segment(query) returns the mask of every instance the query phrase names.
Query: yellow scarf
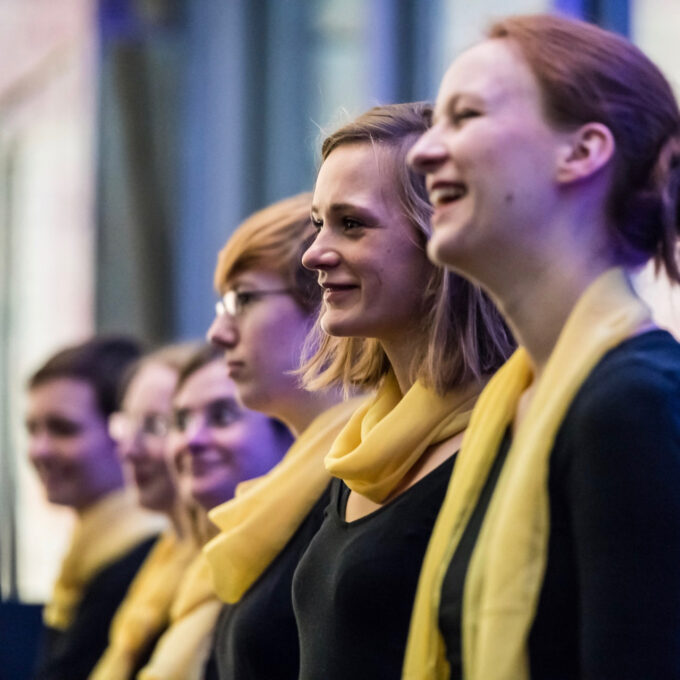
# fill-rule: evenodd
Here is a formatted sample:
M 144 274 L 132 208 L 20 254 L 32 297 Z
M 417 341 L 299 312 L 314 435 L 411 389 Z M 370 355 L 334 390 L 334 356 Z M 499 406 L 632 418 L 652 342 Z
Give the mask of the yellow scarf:
M 99 571 L 116 561 L 141 543 L 162 531 L 167 523 L 163 517 L 144 510 L 138 506 L 134 491 L 127 489 L 119 489 L 108 494 L 78 515 L 69 548 L 65 557 L 50 600 L 43 612 L 43 618 L 46 626 L 64 631 L 71 625 L 85 588 Z
M 339 432 L 364 398 L 355 398 L 337 405 L 320 414 L 295 441 L 280 464 L 263 477 L 239 485 L 235 498 L 210 511 L 209 518 L 222 532 L 205 546 L 204 552 L 212 567 L 213 580 L 216 592 L 224 602 L 235 603 L 243 596 L 285 546 L 318 499 L 330 481 L 321 461 Z
M 354 491 L 377 503 L 383 502 L 398 485 L 428 447 L 448 439 L 465 429 L 480 388 L 477 384 L 440 396 L 417 381 L 403 397 L 393 372 L 386 376 L 374 398 L 356 411 L 335 441 L 325 461 L 328 472 L 340 478 Z
M 472 556 L 464 587 L 462 620 L 463 674 L 466 680 L 524 680 L 528 678 L 527 640 L 537 606 L 546 562 L 549 525 L 548 475 L 550 454 L 556 434 L 578 389 L 604 354 L 630 336 L 649 321 L 649 311 L 634 294 L 623 270 L 613 269 L 604 273 L 586 290 L 570 314 L 546 366 L 526 414 L 517 429 Z M 439 607 L 443 578 L 480 493 L 508 425 L 512 422 L 521 394 L 531 382 L 532 371 L 526 351 L 521 347 L 491 380 L 479 399 L 464 440 L 449 488 L 426 553 L 412 617 L 403 677 L 409 680 L 438 680 L 450 677 L 443 640 L 438 628 Z
M 191 540 L 180 540 L 173 530 L 167 530 L 158 540 L 136 576 L 114 618 L 111 626 L 109 645 L 90 676 L 90 680 L 126 680 L 132 677 L 133 670 L 137 666 L 140 655 L 167 624 L 173 597 L 190 561 L 196 555 L 197 547 Z
M 210 654 L 214 630 L 222 604 L 216 595 L 212 583 L 209 565 L 201 552 L 189 566 L 170 611 L 170 625 L 159 640 L 147 665 L 138 673 L 137 680 L 202 680 L 206 663 Z

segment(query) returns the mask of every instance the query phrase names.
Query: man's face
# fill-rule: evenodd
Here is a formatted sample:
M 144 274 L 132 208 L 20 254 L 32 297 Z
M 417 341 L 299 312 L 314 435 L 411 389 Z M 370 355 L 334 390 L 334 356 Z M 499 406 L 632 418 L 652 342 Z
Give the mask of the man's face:
M 84 380 L 66 377 L 50 380 L 29 390 L 26 423 L 28 438 L 28 456 L 45 488 L 47 497 L 50 502 L 79 509 L 83 509 L 120 483 L 121 472 L 113 440 L 109 436 L 107 418 L 99 411 L 93 388 Z

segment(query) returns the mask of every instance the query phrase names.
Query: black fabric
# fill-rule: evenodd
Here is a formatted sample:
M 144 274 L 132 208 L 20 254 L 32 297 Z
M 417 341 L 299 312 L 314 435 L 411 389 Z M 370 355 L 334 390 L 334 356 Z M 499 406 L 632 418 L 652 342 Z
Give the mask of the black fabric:
M 113 616 L 126 594 L 131 582 L 156 539 L 153 537 L 139 544 L 125 555 L 99 572 L 85 589 L 71 626 L 63 632 L 44 626 L 42 647 L 34 675 L 34 680 L 85 680 L 107 647 L 110 626 Z
M 327 488 L 283 550 L 236 605 L 224 605 L 218 620 L 213 646 L 213 652 L 221 680 L 297 680 L 299 669 L 299 643 L 291 596 L 293 573 L 302 555 L 322 523 L 324 511 L 329 502 L 330 492 Z
M 604 357 L 579 390 L 556 437 L 549 464 L 550 528 L 546 573 L 529 642 L 530 671 L 532 680 L 669 680 L 680 677 L 680 346 L 665 331 L 653 331 L 627 340 Z M 460 622 L 439 618 L 452 668 L 451 679 L 460 678 Z M 459 599 L 464 581 L 447 577 L 441 599 Z
M 391 502 L 371 514 L 352 522 L 343 521 L 349 489 L 338 479 L 331 484 L 331 499 L 324 522 L 299 564 L 293 580 L 293 601 L 300 634 L 300 680 L 346 680 L 350 679 L 395 680 L 400 678 L 412 606 L 423 556 L 452 472 L 454 458 L 451 458 Z

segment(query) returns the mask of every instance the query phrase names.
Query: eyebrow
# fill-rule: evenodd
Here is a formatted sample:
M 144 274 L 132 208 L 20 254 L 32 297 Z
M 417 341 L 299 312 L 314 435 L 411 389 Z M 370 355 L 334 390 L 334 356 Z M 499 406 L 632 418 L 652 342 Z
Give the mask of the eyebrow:
M 344 202 L 332 203 L 328 210 L 332 214 L 341 214 L 347 212 L 357 212 L 369 217 L 374 217 L 373 213 L 370 208 L 362 205 Z M 312 216 L 318 215 L 319 211 L 318 207 L 313 205 L 311 211 Z
M 197 405 L 176 405 L 172 408 L 175 412 L 180 411 L 192 411 L 205 409 L 218 404 L 222 405 L 223 404 L 235 409 L 241 409 L 242 407 L 236 399 L 232 397 L 215 397 L 215 398 Z

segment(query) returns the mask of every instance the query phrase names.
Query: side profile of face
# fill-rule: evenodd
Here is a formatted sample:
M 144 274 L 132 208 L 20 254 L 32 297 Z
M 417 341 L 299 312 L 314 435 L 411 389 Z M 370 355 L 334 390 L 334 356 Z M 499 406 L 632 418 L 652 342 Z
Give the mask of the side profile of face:
M 172 398 L 177 377 L 177 372 L 165 364 L 150 362 L 142 365 L 132 379 L 125 393 L 121 411 L 111 417 L 111 434 L 117 442 L 119 454 L 124 462 L 130 467 L 137 491 L 140 505 L 151 510 L 168 513 L 172 511 L 176 498 L 176 490 L 165 452 L 167 432 L 171 415 Z
M 285 292 L 289 284 L 277 273 L 262 269 L 252 269 L 240 273 L 232 278 L 222 292 L 233 295 L 236 309 L 217 315 L 208 332 L 209 341 L 223 348 L 229 376 L 236 386 L 240 401 L 248 408 L 272 415 L 279 415 L 283 405 L 300 389 L 297 377 L 290 373 L 298 367 L 302 345 L 312 321 L 291 295 Z
M 403 213 L 394 183 L 389 147 L 366 143 L 342 144 L 333 150 L 323 163 L 318 175 L 313 197 L 312 218 L 317 228 L 316 239 L 303 256 L 303 266 L 317 271 L 319 284 L 324 288 L 321 326 L 330 335 L 375 338 L 387 343 L 419 329 L 423 316 L 423 294 L 433 269 L 418 241 L 416 229 Z
M 443 78 L 436 102 L 432 126 L 411 149 L 408 160 L 416 170 L 426 175 L 428 191 L 434 209 L 433 232 L 427 251 L 433 259 L 474 277 L 511 263 L 520 267 L 522 256 L 541 246 L 546 217 L 557 213 L 558 185 L 556 179 L 557 157 L 569 134 L 553 128 L 545 119 L 538 82 L 518 49 L 509 40 L 493 39 L 481 43 L 464 52 L 451 66 Z
M 235 383 L 229 377 L 227 367 L 222 359 L 217 359 L 200 368 L 189 376 L 175 395 L 173 427 L 176 431 L 171 438 L 175 463 L 182 475 L 188 476 L 188 486 L 193 497 L 201 506 L 208 510 L 232 498 L 237 485 L 241 482 L 264 474 L 281 459 L 290 442 L 285 437 L 278 437 L 271 420 L 263 414 L 244 408 L 239 402 Z
M 115 444 L 109 435 L 107 418 L 99 411 L 94 390 L 90 384 L 83 380 L 63 377 L 50 380 L 30 389 L 25 421 L 28 438 L 28 455 L 44 487 L 49 502 L 83 510 L 109 491 L 122 484 L 122 474 L 116 452 Z

